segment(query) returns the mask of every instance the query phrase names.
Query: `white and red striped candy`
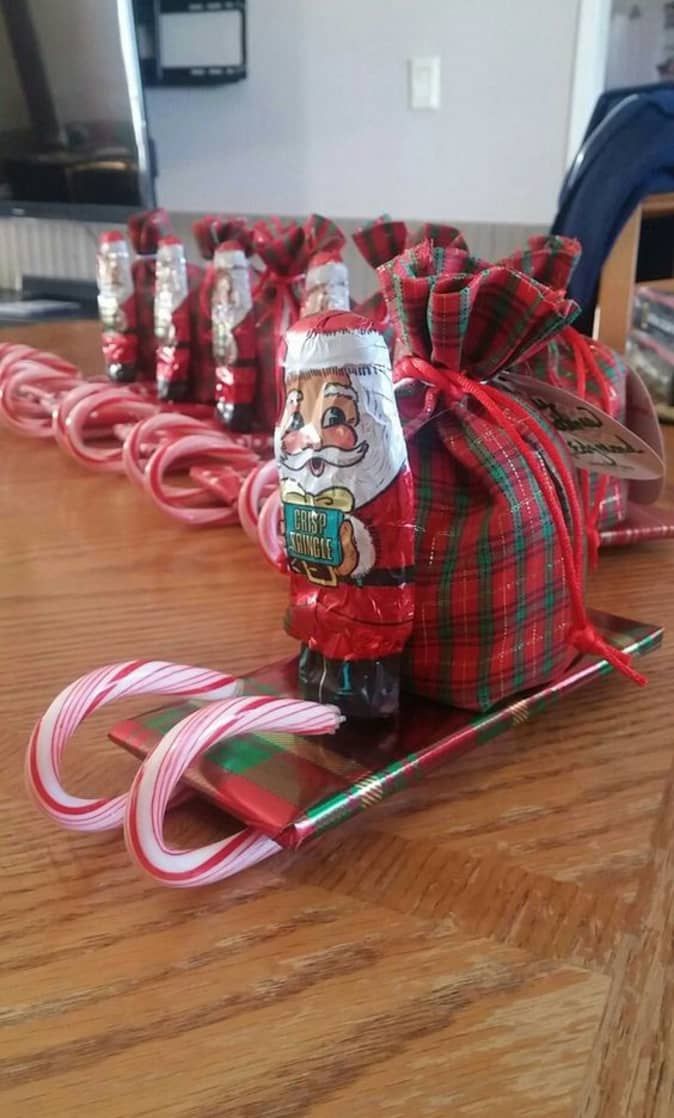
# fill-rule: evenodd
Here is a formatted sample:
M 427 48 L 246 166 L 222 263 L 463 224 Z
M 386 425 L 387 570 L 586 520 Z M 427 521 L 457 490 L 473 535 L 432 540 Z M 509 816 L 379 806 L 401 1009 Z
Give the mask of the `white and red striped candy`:
M 224 505 L 202 485 L 189 487 L 167 484 L 166 475 L 180 464 L 187 468 L 215 461 L 232 468 L 243 477 L 258 461 L 257 455 L 251 450 L 236 443 L 225 434 L 205 430 L 195 434 L 189 434 L 170 442 L 156 450 L 147 463 L 144 474 L 145 488 L 159 507 L 174 518 L 192 525 L 225 525 L 238 523 L 238 513 L 235 505 Z
M 282 848 L 266 835 L 251 828 L 245 828 L 234 835 L 196 850 L 169 848 L 165 842 L 163 832 L 164 819 L 170 799 L 186 770 L 192 762 L 218 741 L 260 731 L 311 734 L 333 733 L 343 719 L 337 708 L 294 699 L 263 696 L 248 696 L 225 700 L 195 712 L 170 729 L 138 771 L 131 788 L 125 819 L 125 838 L 130 855 L 153 878 L 167 885 L 186 887 L 209 884 L 241 871 L 278 852 Z
M 60 782 L 60 767 L 65 748 L 80 724 L 98 708 L 123 697 L 145 694 L 197 697 L 204 700 L 218 700 L 237 693 L 240 685 L 233 677 L 209 670 L 159 661 L 130 661 L 103 667 L 80 678 L 63 690 L 53 701 L 33 729 L 26 756 L 26 778 L 28 786 L 39 806 L 53 819 L 66 828 L 85 831 L 95 831 L 119 827 L 122 822 L 127 798 L 125 794 L 108 799 L 83 799 L 67 793 Z
M 111 433 L 116 425 L 132 420 L 136 422 L 156 414 L 157 404 L 144 389 L 134 386 L 117 386 L 85 383 L 67 394 L 54 412 L 53 431 L 56 441 L 66 453 L 82 465 L 100 472 L 124 473 L 121 442 L 111 446 L 98 446 L 86 436 L 92 433 L 101 439 L 101 430 Z
M 258 539 L 258 530 L 259 510 L 264 501 L 278 486 L 278 470 L 274 459 L 262 463 L 248 475 L 243 484 L 240 492 L 238 504 L 239 519 L 244 530 L 250 539 L 256 543 Z
M 0 423 L 21 435 L 42 438 L 50 437 L 52 416 L 54 408 L 63 395 L 82 380 L 81 374 L 75 366 L 52 354 L 41 351 L 28 346 L 5 343 L 0 349 Z

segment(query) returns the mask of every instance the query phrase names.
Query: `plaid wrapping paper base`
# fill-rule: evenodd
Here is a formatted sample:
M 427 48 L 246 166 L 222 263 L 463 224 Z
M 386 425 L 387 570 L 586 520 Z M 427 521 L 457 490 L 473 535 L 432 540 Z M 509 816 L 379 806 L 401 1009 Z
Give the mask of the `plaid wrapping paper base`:
M 260 829 L 285 846 L 295 848 L 316 835 L 400 791 L 457 755 L 486 743 L 499 734 L 526 721 L 568 693 L 593 683 L 612 670 L 608 662 L 583 656 L 557 682 L 501 705 L 487 715 L 476 715 L 404 695 L 399 718 L 375 725 L 347 724 L 334 735 L 324 738 L 278 735 L 251 736 L 216 744 L 202 759 L 187 770 L 186 783 L 236 819 Z M 110 732 L 111 740 L 143 758 L 170 727 L 195 709 L 197 703 L 185 703 L 159 709 L 119 723 Z M 593 614 L 593 621 L 613 644 L 629 652 L 645 654 L 658 646 L 662 637 L 662 629 L 603 614 Z M 262 668 L 246 679 L 249 693 L 279 693 L 297 696 L 297 660 Z
M 601 533 L 602 546 L 625 546 L 638 543 L 674 538 L 674 511 L 668 508 L 655 505 L 643 505 L 628 501 L 625 517 L 615 526 L 604 528 Z

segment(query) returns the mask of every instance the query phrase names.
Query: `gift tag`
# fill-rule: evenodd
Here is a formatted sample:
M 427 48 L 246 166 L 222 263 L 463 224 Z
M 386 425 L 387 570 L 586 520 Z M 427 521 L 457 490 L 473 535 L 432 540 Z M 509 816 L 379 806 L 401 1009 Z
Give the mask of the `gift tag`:
M 594 472 L 641 482 L 652 482 L 664 475 L 664 463 L 656 451 L 638 435 L 609 416 L 599 408 L 568 391 L 525 376 L 509 372 L 497 381 L 503 388 L 516 388 L 538 409 L 545 420 L 554 428 L 565 443 L 575 466 Z
M 662 432 L 651 396 L 642 379 L 632 368 L 628 367 L 628 374 L 626 384 L 626 422 L 631 432 L 643 439 L 664 462 L 665 450 Z M 629 498 L 639 504 L 650 504 L 655 502 L 661 494 L 664 483 L 664 477 L 650 481 L 634 480 L 629 487 Z

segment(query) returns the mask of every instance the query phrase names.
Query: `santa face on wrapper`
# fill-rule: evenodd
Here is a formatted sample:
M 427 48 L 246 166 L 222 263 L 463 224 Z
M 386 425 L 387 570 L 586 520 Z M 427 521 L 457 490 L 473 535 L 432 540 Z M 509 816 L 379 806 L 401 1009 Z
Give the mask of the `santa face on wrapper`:
M 287 332 L 283 409 L 274 437 L 280 477 L 284 534 L 290 574 L 290 603 L 286 619 L 287 631 L 301 642 L 299 677 L 306 697 L 337 702 L 345 714 L 361 717 L 387 716 L 397 710 L 399 656 L 411 629 L 413 609 L 414 514 L 412 483 L 403 435 L 394 396 L 388 350 L 382 336 L 363 317 L 347 311 L 332 311 L 302 319 Z
M 154 309 L 155 321 L 155 336 L 159 340 L 171 343 L 175 341 L 176 332 L 173 317 L 175 312 L 186 302 L 188 295 L 188 285 L 183 246 L 179 242 L 167 241 L 160 244 L 156 266 L 156 280 Z
M 212 300 L 212 321 L 214 354 L 218 360 L 225 364 L 230 364 L 237 360 L 238 352 L 234 331 L 243 321 L 252 309 L 252 301 L 248 263 L 243 250 L 224 247 L 216 251 L 214 258 L 216 277 Z
M 289 335 L 284 409 L 276 431 L 276 454 L 280 472 L 282 501 L 287 504 L 335 510 L 330 516 L 333 538 L 327 535 L 320 557 L 337 577 L 366 575 L 375 562 L 375 550 L 369 529 L 357 516 L 357 510 L 384 493 L 396 478 L 407 456 L 397 413 L 384 341 L 378 356 L 379 336 L 368 338 L 374 349 L 374 363 L 370 365 L 337 367 L 323 342 L 324 355 L 320 355 L 321 339 L 314 339 L 315 365 L 329 365 L 300 371 L 296 368 L 295 337 L 310 338 L 309 334 Z M 319 547 L 305 539 L 301 549 L 299 535 L 290 525 L 289 551 L 300 553 Z M 357 348 L 343 342 L 341 360 L 358 357 Z M 330 572 L 314 571 L 309 563 L 309 578 L 319 581 Z M 303 523 L 307 519 L 294 510 L 293 522 Z M 322 522 L 327 532 L 328 520 Z M 338 540 L 333 536 L 338 526 Z
M 128 324 L 127 315 L 124 308 L 127 301 L 133 299 L 133 285 L 128 248 L 122 237 L 113 239 L 113 234 L 108 234 L 106 239 L 102 239 L 97 256 L 98 303 L 101 322 L 106 330 L 126 331 Z

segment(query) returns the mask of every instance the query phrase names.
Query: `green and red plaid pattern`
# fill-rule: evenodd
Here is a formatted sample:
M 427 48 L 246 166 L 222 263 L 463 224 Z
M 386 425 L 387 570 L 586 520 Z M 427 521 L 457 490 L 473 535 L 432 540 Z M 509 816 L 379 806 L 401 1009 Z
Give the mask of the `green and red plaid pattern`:
M 561 547 L 548 504 L 531 469 L 509 435 L 471 398 L 457 397 L 452 385 L 451 372 L 484 381 L 536 352 L 560 331 L 576 312 L 575 304 L 528 276 L 501 265 L 456 273 L 456 252 L 424 243 L 379 270 L 382 287 L 397 333 L 414 358 L 404 362 L 405 373 L 423 382 L 425 361 L 447 378 L 446 392 L 438 392 L 428 421 L 428 391 L 421 385 L 402 406 L 403 414 L 414 423 L 415 406 L 427 421 L 410 427 L 409 452 L 417 503 L 416 603 L 413 635 L 405 651 L 404 680 L 408 689 L 454 706 L 485 711 L 514 694 L 556 679 L 575 655 L 567 643 L 573 620 Z M 556 436 L 530 408 L 531 421 L 524 432 L 553 479 L 570 531 L 571 523 L 564 494 L 565 479 L 556 477 L 541 443 Z
M 387 214 L 383 214 L 354 232 L 352 236 L 354 244 L 365 261 L 375 269 L 402 253 L 408 240 L 408 229 L 403 221 L 395 221 Z M 390 350 L 393 351 L 394 338 L 385 301 L 380 290 L 378 289 L 356 307 L 357 312 L 370 319 L 384 335 Z
M 318 253 L 331 252 L 337 252 L 343 248 L 346 240 L 344 233 L 335 222 L 319 214 L 313 213 L 306 220 L 304 225 L 307 247 L 307 260 Z
M 401 254 L 404 250 L 407 242 L 408 232 L 406 224 L 401 221 L 395 221 L 385 214 L 369 222 L 353 233 L 353 241 L 358 250 L 365 260 L 375 269 Z
M 468 251 L 467 245 L 462 233 L 455 227 L 447 224 L 436 222 L 424 222 L 413 236 L 408 239 L 408 245 L 414 245 L 429 240 L 436 246 L 453 249 L 459 251 Z
M 202 258 L 208 261 L 212 260 L 217 247 L 229 241 L 233 241 L 248 254 L 251 250 L 253 233 L 245 217 L 225 217 L 218 215 L 207 215 L 193 222 L 192 231 Z
M 581 255 L 581 245 L 577 240 L 557 235 L 537 235 L 529 238 L 526 247 L 515 251 L 498 262 L 504 265 L 529 276 L 542 284 L 555 290 L 566 292 L 572 275 Z

